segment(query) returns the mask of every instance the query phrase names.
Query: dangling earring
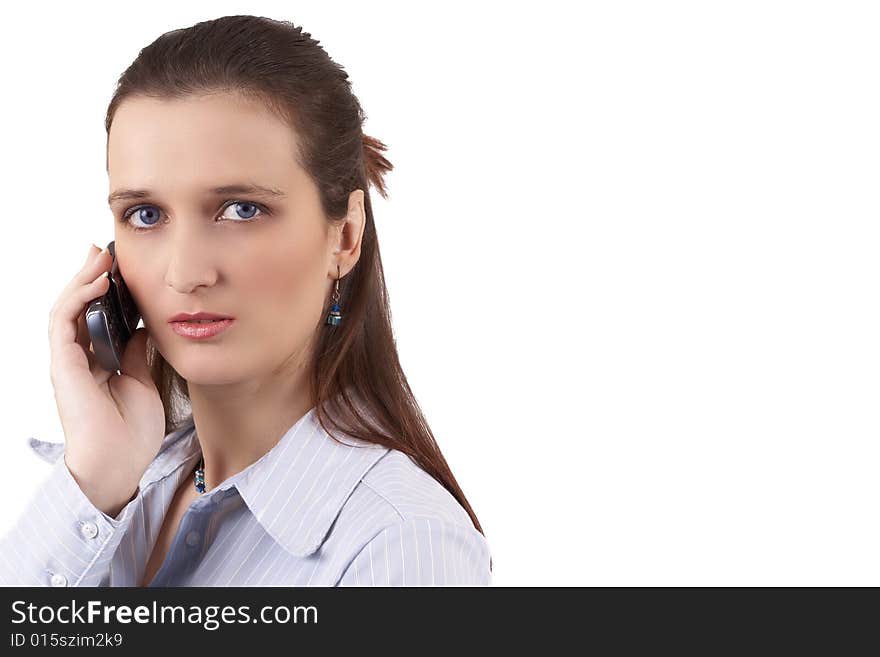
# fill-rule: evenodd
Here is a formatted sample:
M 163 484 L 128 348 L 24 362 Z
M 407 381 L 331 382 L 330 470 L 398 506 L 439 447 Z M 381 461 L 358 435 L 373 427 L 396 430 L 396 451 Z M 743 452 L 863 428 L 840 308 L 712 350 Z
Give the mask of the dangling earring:
M 341 322 L 342 316 L 340 311 L 340 307 L 338 303 L 339 299 L 339 288 L 340 268 L 337 263 L 337 277 L 333 294 L 333 302 L 326 320 L 326 325 L 337 325 Z

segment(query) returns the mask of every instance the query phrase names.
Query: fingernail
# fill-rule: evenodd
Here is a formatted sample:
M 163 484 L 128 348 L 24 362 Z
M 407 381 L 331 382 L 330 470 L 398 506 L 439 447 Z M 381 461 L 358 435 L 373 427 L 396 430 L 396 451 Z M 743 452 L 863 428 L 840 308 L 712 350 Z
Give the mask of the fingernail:
M 84 265 L 88 265 L 92 260 L 94 256 L 96 247 L 93 243 L 89 248 L 87 254 L 86 260 L 84 261 Z

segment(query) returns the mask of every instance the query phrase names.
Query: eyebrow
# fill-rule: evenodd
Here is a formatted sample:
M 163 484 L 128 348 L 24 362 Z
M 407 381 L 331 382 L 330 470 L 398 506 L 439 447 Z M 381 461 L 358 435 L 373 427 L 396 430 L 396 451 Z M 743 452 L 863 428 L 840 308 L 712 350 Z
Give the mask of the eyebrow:
M 260 195 L 265 197 L 280 198 L 285 198 L 287 194 L 275 188 L 254 184 L 232 184 L 210 188 L 207 193 L 218 196 L 222 195 L 239 194 Z M 111 205 L 115 202 L 121 200 L 135 200 L 148 198 L 153 196 L 153 192 L 146 189 L 119 189 L 112 192 L 108 197 L 108 204 Z

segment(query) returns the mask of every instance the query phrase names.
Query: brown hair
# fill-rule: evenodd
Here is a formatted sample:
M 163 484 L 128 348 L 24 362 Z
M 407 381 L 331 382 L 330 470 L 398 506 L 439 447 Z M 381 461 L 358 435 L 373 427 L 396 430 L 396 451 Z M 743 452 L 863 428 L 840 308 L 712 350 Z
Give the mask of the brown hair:
M 390 309 L 368 187 L 370 183 L 387 199 L 383 176 L 394 167 L 381 153 L 387 149 L 382 142 L 361 132 L 365 115 L 343 68 L 332 60 L 311 34 L 288 22 L 246 15 L 220 17 L 164 33 L 141 51 L 119 79 L 104 121 L 108 135 L 119 103 L 132 96 L 172 99 L 231 91 L 260 101 L 290 125 L 297 135 L 300 147 L 293 155 L 317 185 L 327 222 L 345 220 L 350 191 L 363 189 L 366 218 L 359 261 L 339 283 L 339 302 L 345 317 L 339 325 L 319 325 L 311 365 L 311 391 L 319 421 L 326 430 L 328 424 L 352 436 L 404 452 L 446 488 L 466 510 L 478 532 L 484 531 L 446 462 L 402 371 L 392 330 Z M 179 416 L 175 396 L 189 402 L 187 381 L 148 343 L 148 361 L 165 409 L 166 433 L 177 430 L 192 418 Z

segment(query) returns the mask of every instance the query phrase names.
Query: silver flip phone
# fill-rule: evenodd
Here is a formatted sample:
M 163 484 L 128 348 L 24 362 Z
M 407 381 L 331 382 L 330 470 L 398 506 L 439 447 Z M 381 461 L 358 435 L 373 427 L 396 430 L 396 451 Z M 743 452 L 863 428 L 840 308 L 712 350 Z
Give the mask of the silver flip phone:
M 126 344 L 134 333 L 141 318 L 139 310 L 136 306 L 119 271 L 115 254 L 115 240 L 106 245 L 112 258 L 109 280 L 109 288 L 105 294 L 89 302 L 84 315 L 97 361 L 106 370 L 112 372 L 121 372 L 121 363 Z

